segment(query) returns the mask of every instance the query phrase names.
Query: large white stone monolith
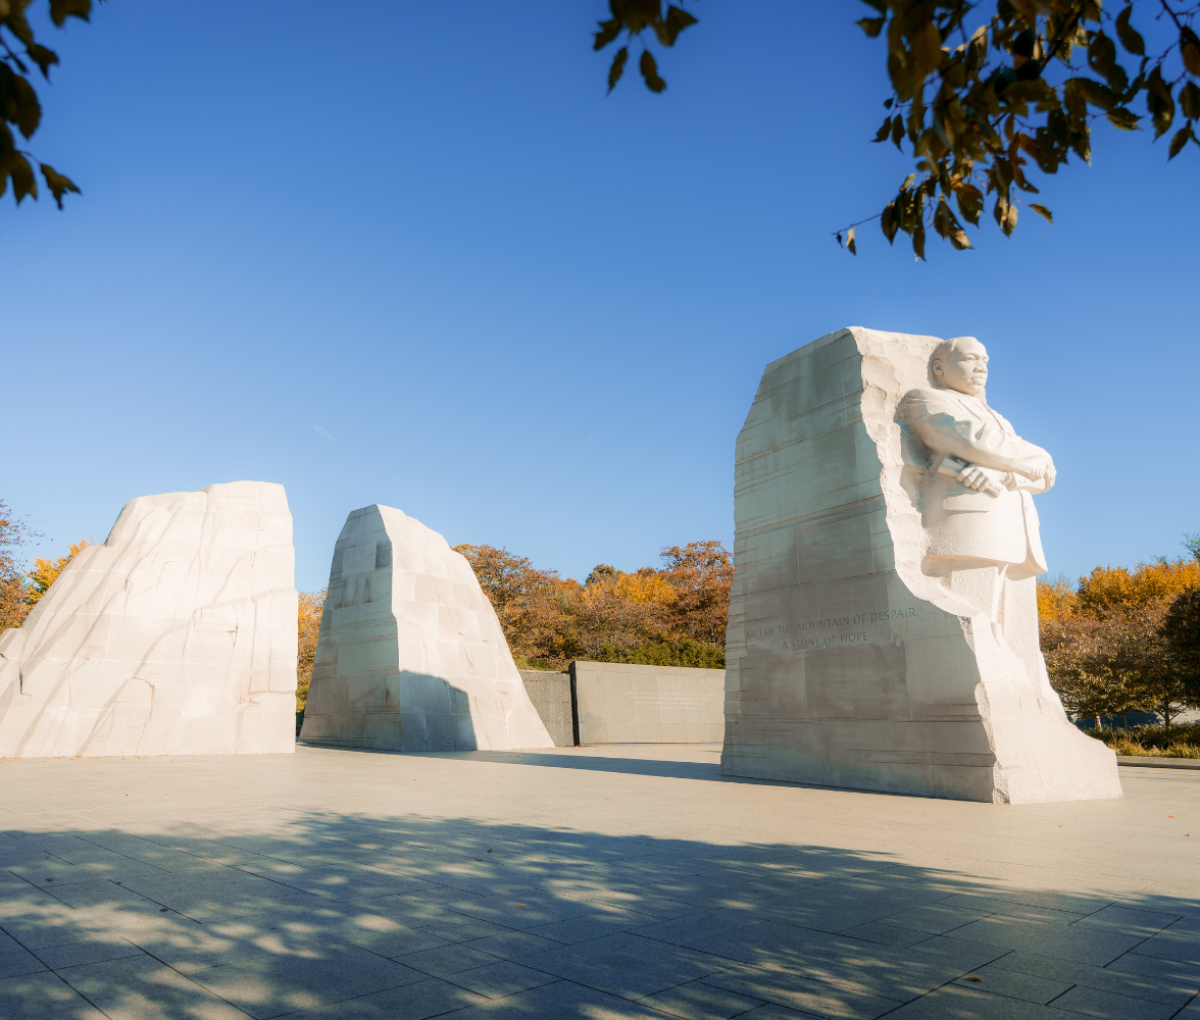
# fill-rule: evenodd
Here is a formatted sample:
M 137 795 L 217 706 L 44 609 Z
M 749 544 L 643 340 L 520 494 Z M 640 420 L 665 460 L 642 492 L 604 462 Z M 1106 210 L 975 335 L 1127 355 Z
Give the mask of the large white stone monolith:
M 985 400 L 988 353 L 973 337 L 951 341 L 853 328 L 832 333 L 768 365 L 738 441 L 735 496 L 736 566 L 727 639 L 726 735 L 721 767 L 725 774 L 995 802 L 1022 803 L 1116 797 L 1121 793 L 1114 753 L 1072 725 L 1049 683 L 1038 640 L 1035 576 L 1046 569 L 1032 496 L 1054 484 L 1054 465 L 1046 451 L 1024 440 Z
M 336 745 L 407 751 L 483 750 L 552 747 L 553 742 L 525 690 L 497 618 L 469 563 L 438 534 L 394 507 L 375 505 L 350 513 L 336 544 L 300 740 Z
M 292 519 L 282 485 L 246 481 L 212 485 L 202 490 L 140 497 L 126 503 L 104 545 L 86 548 L 72 559 L 20 627 L 0 634 L 0 756 L 77 756 L 287 753 L 294 752 L 297 620 Z

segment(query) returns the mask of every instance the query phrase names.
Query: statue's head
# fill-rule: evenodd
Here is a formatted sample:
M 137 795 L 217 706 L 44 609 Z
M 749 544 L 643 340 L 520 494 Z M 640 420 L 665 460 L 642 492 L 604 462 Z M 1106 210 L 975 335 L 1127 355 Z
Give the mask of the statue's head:
M 943 341 L 935 349 L 930 357 L 929 370 L 932 383 L 937 387 L 953 389 L 972 396 L 979 396 L 984 393 L 988 375 L 988 354 L 983 344 L 973 337 L 959 337 Z

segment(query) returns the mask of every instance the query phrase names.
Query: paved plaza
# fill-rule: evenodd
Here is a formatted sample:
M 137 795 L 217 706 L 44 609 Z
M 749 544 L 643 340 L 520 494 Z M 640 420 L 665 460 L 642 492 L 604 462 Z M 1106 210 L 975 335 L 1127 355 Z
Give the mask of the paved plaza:
M 294 756 L 0 760 L 0 1016 L 5 1020 L 234 1020 L 288 1016 L 306 1020 L 564 1018 L 832 1018 L 1200 1018 L 1200 772 L 1123 768 L 1124 799 L 1012 808 L 723 778 L 715 746 L 692 744 L 416 755 L 300 747 Z

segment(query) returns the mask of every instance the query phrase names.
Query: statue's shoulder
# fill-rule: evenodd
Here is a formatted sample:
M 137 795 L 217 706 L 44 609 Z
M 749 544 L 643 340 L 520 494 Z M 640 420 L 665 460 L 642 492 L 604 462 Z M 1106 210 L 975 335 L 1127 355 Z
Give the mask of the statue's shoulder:
M 931 388 L 918 388 L 908 391 L 900 401 L 902 403 L 936 400 L 943 398 L 946 391 L 930 387 Z
M 945 390 L 933 388 L 917 388 L 907 392 L 897 404 L 897 414 L 905 421 L 937 413 L 954 412 L 959 409 L 956 403 Z

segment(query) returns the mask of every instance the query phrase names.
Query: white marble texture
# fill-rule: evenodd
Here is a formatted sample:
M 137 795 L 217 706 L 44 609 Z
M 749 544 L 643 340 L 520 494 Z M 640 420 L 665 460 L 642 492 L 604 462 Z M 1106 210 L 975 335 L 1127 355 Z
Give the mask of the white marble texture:
M 1020 803 L 1117 797 L 1121 792 L 1114 753 L 1073 727 L 1049 685 L 1038 643 L 1034 576 L 1045 568 L 1032 496 L 1053 484 L 1053 465 L 1045 451 L 1025 441 L 985 403 L 986 351 L 975 341 L 939 351 L 963 383 L 949 387 L 932 359 L 941 340 L 851 327 L 826 336 L 768 365 L 738 441 L 735 496 L 736 568 L 727 638 L 726 734 L 721 768 L 727 774 L 986 801 Z M 948 452 L 969 464 L 954 476 L 938 469 Z
M 409 751 L 487 750 L 554 747 L 553 741 L 528 697 L 495 613 L 468 562 L 439 534 L 395 508 L 375 505 L 351 512 L 335 546 L 301 740 L 346 746 Z
M 66 567 L 21 626 L 0 634 L 0 757 L 290 753 L 294 752 L 297 620 L 291 516 L 282 485 L 245 481 L 208 486 L 204 490 L 139 497 L 125 504 L 105 544 L 84 549 Z

